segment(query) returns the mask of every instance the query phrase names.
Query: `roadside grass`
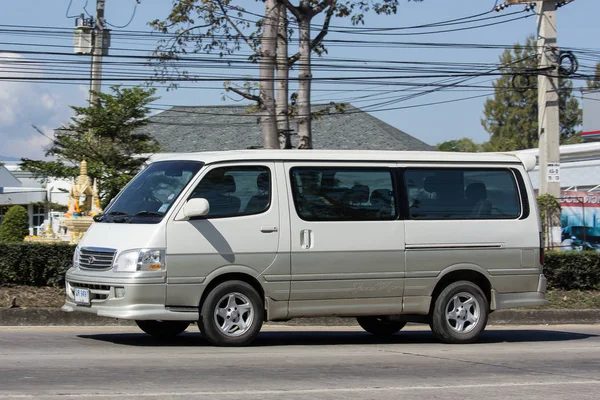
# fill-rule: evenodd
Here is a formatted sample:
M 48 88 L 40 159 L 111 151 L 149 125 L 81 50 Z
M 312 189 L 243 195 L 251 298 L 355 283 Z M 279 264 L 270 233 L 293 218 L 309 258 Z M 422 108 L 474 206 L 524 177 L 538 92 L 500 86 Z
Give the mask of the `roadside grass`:
M 600 309 L 600 291 L 583 291 L 573 290 L 569 291 L 559 290 L 552 290 L 547 292 L 546 297 L 549 305 L 541 307 L 532 307 L 536 309 Z
M 16 307 L 23 308 L 56 308 L 60 307 L 64 304 L 65 292 L 65 288 L 49 287 L 38 287 L 15 285 L 2 285 L 0 288 L 0 308 L 12 307 L 14 302 Z
M 0 286 L 0 308 L 10 307 L 15 302 L 16 307 L 25 308 L 56 308 L 61 307 L 64 303 L 65 293 L 63 288 L 49 287 L 38 287 L 11 285 Z M 574 291 L 552 290 L 547 293 L 548 305 L 541 307 L 530 307 L 533 309 L 600 309 L 600 291 Z

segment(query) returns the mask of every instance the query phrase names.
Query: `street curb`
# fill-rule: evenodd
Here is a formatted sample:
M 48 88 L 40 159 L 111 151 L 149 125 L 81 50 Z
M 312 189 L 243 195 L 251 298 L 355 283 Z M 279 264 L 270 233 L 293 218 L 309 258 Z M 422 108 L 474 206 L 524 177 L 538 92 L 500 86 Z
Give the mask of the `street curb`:
M 100 317 L 93 314 L 73 312 L 69 313 L 53 308 L 12 308 L 10 309 L 0 309 L 0 326 L 132 326 L 136 324 L 132 321 Z M 493 325 L 549 325 L 572 324 L 600 324 L 600 309 L 578 310 L 560 309 L 562 310 L 499 310 L 491 313 L 488 324 Z M 326 317 L 316 318 L 299 318 L 284 322 L 267 322 L 268 325 L 303 326 L 357 326 L 356 320 L 352 318 Z

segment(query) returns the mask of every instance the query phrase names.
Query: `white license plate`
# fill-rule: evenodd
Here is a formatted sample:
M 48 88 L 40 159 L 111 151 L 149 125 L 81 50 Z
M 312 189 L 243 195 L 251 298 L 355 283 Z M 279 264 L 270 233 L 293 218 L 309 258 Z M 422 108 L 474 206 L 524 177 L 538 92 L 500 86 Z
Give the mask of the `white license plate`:
M 90 304 L 90 300 L 89 289 L 76 288 L 74 291 L 75 301 L 77 304 L 88 305 Z

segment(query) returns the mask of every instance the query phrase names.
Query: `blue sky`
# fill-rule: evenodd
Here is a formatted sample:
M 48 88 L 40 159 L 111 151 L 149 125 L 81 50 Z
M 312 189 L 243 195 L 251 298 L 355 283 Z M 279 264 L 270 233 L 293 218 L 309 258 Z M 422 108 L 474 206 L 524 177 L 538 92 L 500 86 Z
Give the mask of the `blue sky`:
M 436 92 L 400 102 L 398 96 L 379 94 L 381 100 L 388 99 L 393 103 L 388 107 L 374 107 L 367 101 L 358 98 L 374 93 L 363 89 L 384 91 L 396 89 L 383 79 L 380 85 L 372 86 L 320 84 L 314 86 L 313 102 L 327 102 L 333 100 L 351 100 L 355 106 L 370 109 L 397 108 L 389 111 L 372 111 L 374 116 L 428 143 L 433 144 L 466 136 L 483 142 L 489 137 L 480 124 L 485 97 L 429 106 L 419 105 L 484 95 L 493 91 L 488 89 Z M 0 81 L 0 156 L 42 158 L 54 128 L 67 121 L 72 115 L 69 105 L 86 105 L 88 86 L 83 82 L 77 85 Z M 20 76 L 14 69 L 9 72 L 2 60 L 31 58 L 36 56 L 17 52 L 28 51 L 71 51 L 72 40 L 66 36 L 58 39 L 42 35 L 24 36 L 5 33 L 6 25 L 18 25 L 72 28 L 75 22 L 65 15 L 70 0 L 3 0 L 0 23 L 0 78 L 10 73 L 13 78 Z M 497 62 L 502 49 L 466 49 L 430 47 L 361 47 L 346 44 L 342 46 L 331 44 L 327 57 L 347 59 L 372 59 L 392 61 L 453 62 L 492 64 Z M 365 28 L 411 26 L 459 18 L 487 11 L 495 4 L 495 0 L 425 0 L 421 3 L 401 2 L 398 14 L 393 16 L 379 16 L 367 15 Z M 535 33 L 535 18 L 526 18 L 508 23 L 478 29 L 430 35 L 379 37 L 331 33 L 327 39 L 343 39 L 419 42 L 471 43 L 497 45 L 508 45 L 525 40 L 526 36 Z M 558 10 L 558 46 L 600 50 L 600 25 L 597 21 L 600 14 L 600 0 L 577 0 Z M 188 84 L 191 88 L 168 91 L 159 88 L 156 109 L 165 108 L 169 105 L 211 105 L 237 103 L 232 99 L 223 100 L 222 82 Z M 171 0 L 142 0 L 131 23 L 126 30 L 149 31 L 148 21 L 166 16 L 170 8 Z M 106 19 L 114 25 L 125 25 L 132 15 L 136 0 L 106 0 Z M 121 39 L 113 41 L 114 53 L 124 54 L 119 48 L 135 49 L 140 54 L 148 54 L 141 51 L 153 47 L 153 43 Z M 233 76 L 255 73 L 224 67 L 219 70 L 206 70 L 206 75 Z M 87 0 L 73 0 L 69 14 L 80 14 Z M 313 71 L 315 77 L 344 75 L 344 71 Z M 524 6 L 513 6 L 502 13 L 519 12 Z M 473 80 L 486 86 L 490 84 L 490 77 Z M 348 25 L 348 21 L 334 20 L 332 24 L 338 26 Z M 94 12 L 95 0 L 89 0 L 87 10 Z M 52 71 L 40 70 L 40 76 L 52 76 Z M 31 125 L 41 128 L 45 136 L 36 132 Z M 595 60 L 589 59 L 584 62 L 591 65 Z M 90 57 L 80 56 L 81 63 Z M 574 86 L 580 87 L 583 82 L 577 81 Z M 420 106 L 412 108 L 396 109 L 406 106 Z M 247 0 L 250 7 L 255 3 Z M 47 45 L 65 47 L 42 47 Z M 318 131 L 314 140 L 318 142 Z

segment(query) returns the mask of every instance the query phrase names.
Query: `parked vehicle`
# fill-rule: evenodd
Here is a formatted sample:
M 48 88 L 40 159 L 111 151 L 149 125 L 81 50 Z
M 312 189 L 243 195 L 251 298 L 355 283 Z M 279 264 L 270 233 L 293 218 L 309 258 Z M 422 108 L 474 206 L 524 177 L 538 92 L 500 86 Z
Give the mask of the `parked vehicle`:
M 498 309 L 545 304 L 546 280 L 542 273 L 543 254 L 540 223 L 535 196 L 526 171 L 535 167 L 535 159 L 517 155 L 426 152 L 253 150 L 169 155 L 149 165 L 130 182 L 89 229 L 75 251 L 73 266 L 66 275 L 66 302 L 62 310 L 87 312 L 106 317 L 135 320 L 143 332 L 162 337 L 178 335 L 194 321 L 209 341 L 216 345 L 247 345 L 257 336 L 264 321 L 280 321 L 300 317 L 332 316 L 355 317 L 365 330 L 376 335 L 391 335 L 402 329 L 407 322 L 428 323 L 436 337 L 445 343 L 467 343 L 475 341 L 486 326 L 489 313 Z

